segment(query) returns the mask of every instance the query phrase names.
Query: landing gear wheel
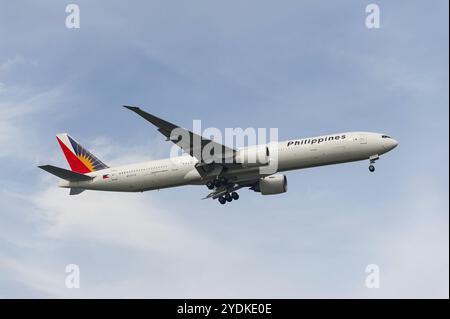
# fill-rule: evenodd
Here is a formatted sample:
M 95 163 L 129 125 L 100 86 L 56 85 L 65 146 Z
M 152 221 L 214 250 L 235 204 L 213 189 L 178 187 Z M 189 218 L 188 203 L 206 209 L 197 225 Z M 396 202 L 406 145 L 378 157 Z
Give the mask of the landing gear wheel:
M 376 171 L 375 170 L 375 166 L 374 165 L 370 165 L 369 167 L 369 171 L 372 172 Z
M 231 202 L 233 199 L 231 195 L 230 194 L 226 194 L 225 197 L 226 201 Z
M 218 199 L 219 203 L 223 205 L 224 204 L 226 203 L 226 199 L 223 197 L 219 197 Z
M 213 182 L 212 181 L 208 181 L 206 184 L 207 188 L 211 190 L 215 187 Z
M 214 182 L 214 186 L 216 187 L 220 187 L 222 184 L 220 180 L 216 179 Z
M 233 193 L 232 191 L 231 196 L 234 200 L 238 200 L 239 198 L 239 197 L 238 193 L 234 192 Z

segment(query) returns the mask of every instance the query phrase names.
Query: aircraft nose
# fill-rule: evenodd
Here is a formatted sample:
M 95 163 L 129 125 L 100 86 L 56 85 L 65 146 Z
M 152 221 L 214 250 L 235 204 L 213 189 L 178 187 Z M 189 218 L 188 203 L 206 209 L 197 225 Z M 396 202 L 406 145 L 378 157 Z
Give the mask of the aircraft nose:
M 393 139 L 392 140 L 392 149 L 398 146 L 398 144 L 399 144 L 397 140 Z
M 397 141 L 394 139 L 390 138 L 385 141 L 384 147 L 389 151 L 393 149 L 398 146 L 398 141 Z

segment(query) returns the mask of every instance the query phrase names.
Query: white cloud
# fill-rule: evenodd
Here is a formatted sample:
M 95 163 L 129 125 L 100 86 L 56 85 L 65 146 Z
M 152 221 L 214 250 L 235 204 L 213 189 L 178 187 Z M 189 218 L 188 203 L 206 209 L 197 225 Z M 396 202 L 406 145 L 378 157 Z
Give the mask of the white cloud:
M 58 189 L 52 184 L 44 192 L 33 195 L 33 202 L 44 220 L 48 221 L 48 225 L 44 235 L 55 240 L 62 239 L 81 239 L 92 240 L 118 246 L 124 245 L 131 249 L 147 251 L 156 251 L 169 254 L 182 254 L 178 246 L 181 241 L 186 245 L 207 245 L 208 241 L 192 231 L 178 219 L 174 218 L 169 212 L 162 209 L 156 203 L 144 198 L 142 194 L 137 193 L 127 194 L 118 193 L 111 197 L 111 193 L 90 191 L 78 196 L 68 196 L 66 189 Z
M 15 67 L 15 66 L 26 63 L 25 62 L 25 60 L 21 55 L 17 55 L 13 58 L 9 59 L 1 64 L 0 67 L 0 71 L 8 71 Z
M 15 198 L 23 200 L 22 209 L 29 210 L 33 206 L 33 217 L 40 226 L 33 235 L 34 242 L 25 243 L 13 239 L 14 254 L 0 256 L 0 267 L 7 280 L 17 282 L 38 294 L 59 297 L 151 297 L 176 296 L 180 297 L 207 296 L 235 289 L 232 285 L 227 287 L 226 277 L 220 278 L 217 274 L 241 263 L 248 265 L 251 257 L 237 247 L 230 247 L 225 243 L 220 243 L 210 238 L 208 230 L 204 231 L 188 222 L 183 212 L 173 212 L 163 208 L 148 194 L 129 194 L 90 192 L 70 197 L 66 191 L 44 181 L 44 191 L 26 196 L 15 194 Z M 69 290 L 64 287 L 64 277 L 63 266 L 69 263 L 79 263 L 82 271 L 82 290 Z M 102 256 L 100 260 L 90 260 L 87 247 L 95 247 L 95 255 Z M 112 272 L 113 276 L 101 276 L 102 271 Z M 113 259 L 118 263 L 112 264 L 103 260 Z M 209 286 L 209 281 L 214 279 L 215 285 Z M 192 285 L 192 281 L 199 281 L 199 285 Z M 72 249 L 74 244 L 82 251 Z M 186 214 L 193 213 L 187 208 Z M 139 260 L 138 264 L 133 264 L 134 260 Z M 123 260 L 125 254 L 129 260 Z M 221 287 L 217 292 L 217 286 Z
M 62 271 L 58 276 L 58 272 L 50 271 L 44 267 L 40 267 L 37 263 L 31 260 L 14 258 L 1 254 L 0 255 L 0 272 L 5 276 L 2 280 L 4 284 L 8 279 L 14 283 L 19 283 L 23 286 L 27 287 L 29 291 L 37 291 L 41 296 L 52 295 L 54 296 L 61 295 L 60 292 L 65 292 L 61 289 L 64 283 L 64 274 Z M 7 291 L 0 291 L 0 295 L 5 298 L 11 298 Z
M 55 88 L 45 91 L 36 92 L 35 90 L 28 89 L 8 88 L 5 93 L 5 98 L 0 101 L 0 158 L 6 156 L 13 156 L 18 159 L 28 158 L 29 160 L 33 159 L 39 146 L 35 129 L 36 114 L 55 107 L 56 103 L 62 103 L 65 95 L 63 88 Z M 26 143 L 27 148 L 24 147 Z
M 370 296 L 377 297 L 394 298 L 398 297 L 407 298 L 449 298 L 449 244 L 448 240 L 449 228 L 448 209 L 448 195 L 447 204 L 443 203 L 440 198 L 435 199 L 434 194 L 423 193 L 411 196 L 409 203 L 408 218 L 394 228 L 387 224 L 388 230 L 374 239 L 374 259 L 381 266 L 383 286 L 380 291 L 376 291 Z M 405 210 L 405 207 L 399 207 L 398 211 Z
M 136 163 L 168 157 L 168 151 L 170 146 L 169 142 L 160 143 L 165 140 L 162 135 L 154 139 L 150 139 L 144 144 L 140 144 L 138 145 L 130 143 L 123 144 L 119 144 L 109 137 L 101 136 L 94 137 L 85 145 L 92 153 L 110 166 L 120 165 L 124 165 L 132 163 Z M 84 144 L 84 142 L 77 141 L 82 144 Z
M 29 60 L 25 59 L 22 55 L 17 55 L 12 58 L 8 59 L 4 62 L 0 64 L 0 72 L 8 72 L 13 70 L 17 67 L 25 65 L 28 66 L 37 66 L 38 64 L 36 60 Z

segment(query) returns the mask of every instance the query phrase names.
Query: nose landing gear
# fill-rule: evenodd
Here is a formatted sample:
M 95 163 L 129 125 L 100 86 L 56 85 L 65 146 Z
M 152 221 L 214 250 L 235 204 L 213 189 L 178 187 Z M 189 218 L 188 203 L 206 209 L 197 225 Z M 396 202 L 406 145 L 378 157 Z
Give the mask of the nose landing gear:
M 379 159 L 379 155 L 374 155 L 370 157 L 369 158 L 370 163 L 369 167 L 369 171 L 372 172 L 376 171 L 375 170 L 375 165 L 374 167 L 375 161 Z

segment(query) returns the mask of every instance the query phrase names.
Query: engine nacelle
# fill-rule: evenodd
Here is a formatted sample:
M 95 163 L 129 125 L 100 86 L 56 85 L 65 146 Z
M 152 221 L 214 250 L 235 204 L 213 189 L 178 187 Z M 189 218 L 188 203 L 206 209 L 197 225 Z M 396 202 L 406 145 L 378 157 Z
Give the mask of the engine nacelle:
M 287 191 L 287 179 L 285 175 L 283 174 L 277 174 L 269 176 L 260 179 L 259 183 L 258 184 L 254 189 L 255 191 L 259 191 L 263 195 L 281 194 Z
M 268 165 L 270 161 L 270 156 L 269 147 L 265 145 L 257 145 L 237 150 L 235 158 L 235 162 L 240 164 L 245 167 L 256 167 L 261 166 Z

